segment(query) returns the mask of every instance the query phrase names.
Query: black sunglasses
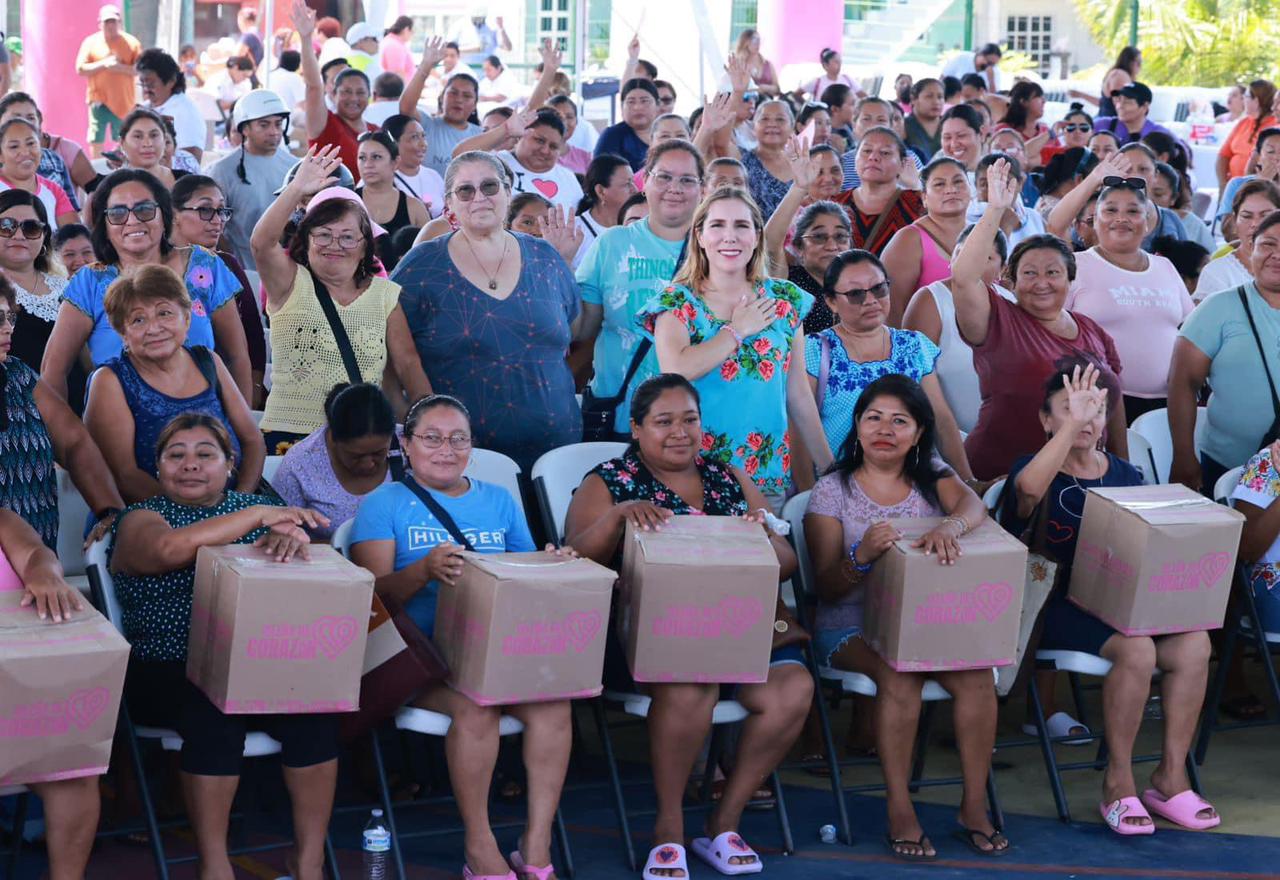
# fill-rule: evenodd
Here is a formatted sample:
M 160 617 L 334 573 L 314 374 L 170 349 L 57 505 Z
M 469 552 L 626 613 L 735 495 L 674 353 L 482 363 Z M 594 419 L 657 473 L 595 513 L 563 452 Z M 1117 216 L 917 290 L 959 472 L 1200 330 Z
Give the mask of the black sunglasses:
M 1081 123 L 1075 124 L 1069 123 L 1063 125 L 1062 129 L 1064 133 L 1083 132 L 1092 130 L 1092 127 L 1086 123 Z
M 864 304 L 869 296 L 873 296 L 877 299 L 883 299 L 888 297 L 890 293 L 890 286 L 888 282 L 882 282 L 869 288 L 864 289 L 856 288 L 842 291 L 836 290 L 831 293 L 835 296 L 843 296 L 851 305 L 859 305 Z
M 1103 178 L 1103 187 L 1117 187 L 1141 191 L 1145 192 L 1147 185 L 1145 179 L 1138 177 L 1132 177 L 1108 176 Z
M 475 197 L 477 190 L 486 197 L 492 197 L 496 195 L 501 187 L 501 183 L 495 179 L 489 179 L 481 182 L 478 188 L 470 184 L 463 184 L 454 188 L 452 192 L 461 202 L 471 202 Z
M 201 221 L 210 222 L 216 216 L 225 222 L 230 220 L 233 214 L 233 209 L 226 207 L 215 208 L 211 206 L 185 206 L 176 210 L 184 212 L 196 212 Z
M 29 240 L 35 240 L 43 237 L 46 228 L 45 224 L 37 220 L 31 219 L 19 221 L 12 218 L 2 218 L 0 222 L 0 238 L 13 238 L 17 233 L 21 232 L 22 237 Z
M 130 206 L 118 205 L 107 208 L 103 213 L 109 224 L 118 226 L 126 224 L 130 213 L 140 222 L 148 222 L 155 218 L 159 208 L 156 202 L 148 200 Z

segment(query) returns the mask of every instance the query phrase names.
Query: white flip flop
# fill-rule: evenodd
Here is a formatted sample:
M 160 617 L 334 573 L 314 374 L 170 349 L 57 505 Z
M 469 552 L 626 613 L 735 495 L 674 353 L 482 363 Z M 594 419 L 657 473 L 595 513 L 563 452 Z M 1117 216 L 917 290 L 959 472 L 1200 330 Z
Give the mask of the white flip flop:
M 707 864 L 723 875 L 733 876 L 760 873 L 763 869 L 762 861 L 759 856 L 742 838 L 736 831 L 726 831 L 714 838 L 695 838 L 691 843 L 694 854 Z M 731 858 L 755 857 L 755 861 L 743 864 L 733 864 Z
M 1083 728 L 1087 735 L 1092 732 L 1089 728 L 1065 712 L 1061 711 L 1055 713 L 1046 720 L 1046 726 L 1051 739 L 1071 735 L 1073 727 Z M 1029 722 L 1022 725 L 1022 732 L 1029 736 L 1037 736 L 1038 732 L 1034 723 Z M 1066 745 L 1073 746 L 1082 746 L 1087 745 L 1092 741 L 1088 739 L 1070 739 L 1061 741 Z

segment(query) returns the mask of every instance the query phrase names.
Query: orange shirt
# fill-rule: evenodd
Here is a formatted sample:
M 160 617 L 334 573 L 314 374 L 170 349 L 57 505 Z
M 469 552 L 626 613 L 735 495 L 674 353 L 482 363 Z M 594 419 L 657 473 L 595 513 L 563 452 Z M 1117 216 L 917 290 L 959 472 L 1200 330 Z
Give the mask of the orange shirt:
M 110 70 L 101 70 L 88 74 L 87 103 L 103 103 L 118 117 L 122 118 L 136 107 L 137 101 L 134 75 Z M 137 38 L 123 32 L 108 41 L 100 31 L 86 37 L 82 43 L 76 61 L 77 66 L 102 60 L 113 53 L 121 64 L 133 65 L 143 50 Z
M 1219 151 L 1219 156 L 1227 158 L 1229 164 L 1228 179 L 1245 175 L 1249 157 L 1253 150 L 1258 133 L 1267 128 L 1279 124 L 1274 116 L 1266 116 L 1259 125 L 1256 119 L 1248 117 L 1240 119 Z

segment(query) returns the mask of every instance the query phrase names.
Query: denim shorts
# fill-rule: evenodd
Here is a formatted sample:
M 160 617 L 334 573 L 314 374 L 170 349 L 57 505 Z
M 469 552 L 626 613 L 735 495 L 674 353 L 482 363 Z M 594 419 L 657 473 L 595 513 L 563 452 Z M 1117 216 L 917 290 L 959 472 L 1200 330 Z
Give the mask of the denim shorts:
M 844 628 L 818 630 L 813 637 L 813 649 L 819 664 L 823 666 L 832 666 L 832 657 L 852 638 L 861 634 L 861 627 L 846 627 Z

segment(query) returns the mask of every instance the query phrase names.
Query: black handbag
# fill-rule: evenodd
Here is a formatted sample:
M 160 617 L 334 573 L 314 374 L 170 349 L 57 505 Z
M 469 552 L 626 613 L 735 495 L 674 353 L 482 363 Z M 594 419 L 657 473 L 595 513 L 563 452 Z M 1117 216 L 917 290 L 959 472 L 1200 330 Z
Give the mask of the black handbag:
M 587 442 L 600 441 L 616 441 L 629 439 L 615 431 L 617 408 L 622 405 L 626 398 L 628 387 L 653 344 L 651 340 L 645 339 L 638 346 L 629 365 L 617 394 L 609 397 L 596 397 L 589 388 L 584 392 L 581 406 L 583 429 L 583 440 Z
M 1280 397 L 1277 392 L 1269 366 L 1266 354 L 1249 305 L 1247 301 L 1247 294 L 1244 286 L 1239 286 L 1236 291 L 1247 317 L 1262 363 L 1266 375 L 1273 406 L 1273 422 L 1257 447 L 1259 449 L 1264 449 L 1280 438 Z

